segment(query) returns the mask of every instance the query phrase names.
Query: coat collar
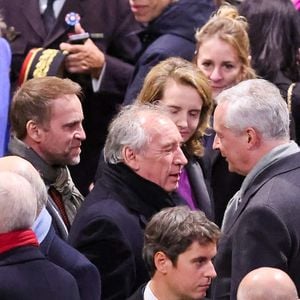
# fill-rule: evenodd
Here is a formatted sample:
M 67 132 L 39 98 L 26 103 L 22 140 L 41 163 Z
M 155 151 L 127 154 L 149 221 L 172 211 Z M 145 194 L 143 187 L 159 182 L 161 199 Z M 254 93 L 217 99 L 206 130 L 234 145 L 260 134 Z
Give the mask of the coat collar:
M 0 267 L 2 266 L 6 266 L 18 264 L 23 264 L 23 263 L 35 260 L 45 260 L 45 258 L 38 248 L 34 246 L 22 246 L 24 247 L 19 247 L 11 250 L 0 255 Z
M 15 137 L 16 136 L 11 136 L 8 147 L 9 154 L 12 155 L 16 155 L 21 157 L 29 161 L 39 172 L 41 176 L 47 185 L 54 183 L 55 181 L 62 171 L 62 168 L 58 166 L 57 167 L 48 165 L 33 149 L 28 146 L 23 142 Z
M 123 163 L 115 164 L 117 165 L 103 163 L 101 166 L 101 171 L 97 181 L 118 193 L 128 208 L 142 214 L 148 220 L 155 213 L 161 210 L 162 208 L 174 206 L 182 201 L 175 193 L 168 193 L 159 186 L 145 179 L 138 175 Z M 137 197 L 131 197 L 133 192 Z M 110 179 L 108 180 L 104 180 L 105 177 Z M 130 194 L 128 194 L 128 190 L 130 190 Z

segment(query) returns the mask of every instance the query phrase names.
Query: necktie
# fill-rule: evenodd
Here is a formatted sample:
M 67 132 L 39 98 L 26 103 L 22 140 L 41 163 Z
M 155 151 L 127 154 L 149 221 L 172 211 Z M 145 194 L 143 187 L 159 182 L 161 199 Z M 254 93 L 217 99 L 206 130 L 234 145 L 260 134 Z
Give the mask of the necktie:
M 52 29 L 55 23 L 56 18 L 55 17 L 54 13 L 53 4 L 55 0 L 47 0 L 47 7 L 45 11 L 44 10 L 43 19 L 44 23 L 47 33 L 49 33 Z
M 61 194 L 52 186 L 51 185 L 48 191 L 49 194 L 56 205 L 59 211 L 60 215 L 62 218 L 65 224 L 68 229 L 70 228 L 70 224 L 63 201 Z

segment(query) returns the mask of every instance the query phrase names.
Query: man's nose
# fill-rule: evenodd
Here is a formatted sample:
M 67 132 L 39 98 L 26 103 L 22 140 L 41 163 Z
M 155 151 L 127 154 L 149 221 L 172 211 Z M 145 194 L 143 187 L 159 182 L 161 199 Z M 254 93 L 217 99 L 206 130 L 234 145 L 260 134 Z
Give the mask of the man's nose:
M 208 277 L 212 278 L 212 279 L 216 277 L 217 275 L 215 268 L 212 262 L 213 261 L 209 261 L 207 265 L 206 271 L 205 272 L 205 276 Z
M 213 149 L 219 149 L 220 142 L 219 139 L 218 135 L 216 134 L 214 138 L 213 145 Z
M 75 138 L 80 140 L 84 140 L 86 139 L 86 135 L 84 130 L 81 124 L 80 126 L 76 132 L 75 134 Z
M 178 147 L 177 154 L 175 160 L 175 164 L 184 166 L 185 165 L 187 164 L 187 160 L 183 152 L 180 147 Z

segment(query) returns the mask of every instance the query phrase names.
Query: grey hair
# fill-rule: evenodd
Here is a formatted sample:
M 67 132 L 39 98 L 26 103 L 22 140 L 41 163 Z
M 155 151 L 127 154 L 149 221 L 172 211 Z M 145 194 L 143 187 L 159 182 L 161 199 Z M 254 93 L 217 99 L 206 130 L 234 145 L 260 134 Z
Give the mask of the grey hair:
M 217 105 L 225 102 L 229 103 L 228 104 L 225 122 L 225 126 L 239 133 L 241 133 L 245 128 L 250 127 L 256 129 L 265 139 L 276 139 L 289 138 L 289 113 L 287 104 L 282 97 L 278 88 L 273 84 L 263 79 L 251 79 L 243 81 L 236 85 L 220 93 L 216 98 Z
M 162 107 L 154 104 L 140 104 L 136 103 L 136 104 L 125 106 L 117 115 L 111 123 L 108 130 L 108 135 L 105 143 L 104 150 L 104 160 L 109 163 L 114 164 L 118 163 L 123 162 L 123 158 L 122 151 L 124 146 L 128 146 L 133 150 L 137 152 L 143 151 L 146 146 L 150 143 L 151 137 L 145 129 L 143 125 L 143 119 L 144 113 L 151 113 L 154 115 L 167 115 Z
M 28 229 L 32 226 L 36 216 L 36 209 L 37 205 L 36 200 L 36 196 L 29 182 L 23 177 L 15 173 L 11 172 L 1 171 L 0 176 L 0 233 L 4 233 L 17 230 Z

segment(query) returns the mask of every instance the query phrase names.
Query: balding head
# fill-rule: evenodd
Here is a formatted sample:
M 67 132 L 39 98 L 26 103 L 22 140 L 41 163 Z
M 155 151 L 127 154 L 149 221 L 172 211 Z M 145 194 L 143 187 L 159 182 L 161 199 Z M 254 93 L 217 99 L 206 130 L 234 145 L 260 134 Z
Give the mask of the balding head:
M 13 172 L 1 171 L 0 174 L 0 233 L 5 233 L 13 231 L 20 230 L 29 229 L 32 225 L 35 219 L 37 206 L 36 200 L 36 196 L 31 185 L 24 177 L 17 174 Z
M 9 156 L 0 158 L 0 172 L 4 171 L 11 172 L 15 173 L 25 178 L 31 185 L 36 196 L 37 200 L 37 216 L 41 210 L 46 204 L 48 198 L 46 189 L 45 185 L 38 172 L 33 166 L 33 165 L 26 160 L 20 157 L 16 156 Z
M 297 292 L 295 285 L 291 279 L 286 273 L 279 269 L 271 268 L 267 267 L 263 267 L 254 270 L 250 272 L 244 277 L 239 286 L 237 294 L 237 300 L 294 300 L 298 299 Z

